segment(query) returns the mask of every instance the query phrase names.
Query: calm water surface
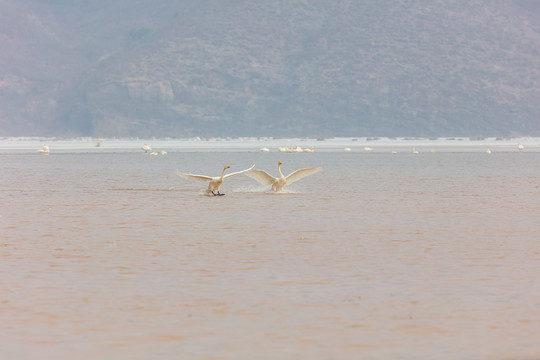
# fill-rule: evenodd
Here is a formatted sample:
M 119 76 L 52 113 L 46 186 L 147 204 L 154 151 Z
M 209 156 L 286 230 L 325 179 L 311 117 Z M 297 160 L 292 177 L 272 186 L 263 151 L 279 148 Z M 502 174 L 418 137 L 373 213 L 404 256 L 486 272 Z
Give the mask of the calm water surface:
M 20 153 L 0 153 L 2 180 L 0 187 L 0 359 L 491 359 L 540 359 L 540 153 L 448 151 L 415 155 L 408 153 L 317 152 L 310 154 L 216 151 L 173 151 L 165 156 L 152 156 L 133 151 L 56 152 L 48 156 Z M 302 167 L 323 166 L 323 171 L 296 183 L 283 193 L 272 193 L 243 174 L 226 180 L 221 189 L 227 196 L 211 197 L 204 195 L 205 183 L 191 182 L 175 175 L 176 171 L 218 175 L 227 163 L 234 172 L 253 165 L 276 175 L 279 160 L 285 174 Z

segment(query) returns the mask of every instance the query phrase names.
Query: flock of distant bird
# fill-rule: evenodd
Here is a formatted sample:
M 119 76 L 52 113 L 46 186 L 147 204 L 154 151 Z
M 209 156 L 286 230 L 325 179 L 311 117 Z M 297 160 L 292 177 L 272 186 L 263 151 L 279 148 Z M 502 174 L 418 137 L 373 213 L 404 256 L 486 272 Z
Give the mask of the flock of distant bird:
M 150 152 L 151 155 L 158 155 L 158 152 L 154 151 L 152 151 L 152 148 L 146 144 L 143 144 L 141 147 L 142 150 L 146 153 Z M 164 150 L 160 151 L 161 155 L 165 155 L 168 153 Z
M 177 175 L 191 180 L 204 181 L 209 183 L 206 193 L 216 196 L 221 196 L 225 194 L 220 192 L 220 188 L 225 179 L 244 173 L 255 180 L 264 185 L 269 185 L 274 192 L 282 191 L 285 186 L 293 183 L 303 178 L 322 170 L 322 167 L 306 168 L 300 169 L 293 172 L 286 176 L 282 173 L 281 168 L 282 162 L 279 160 L 278 167 L 279 177 L 275 177 L 263 170 L 253 169 L 254 165 L 247 169 L 225 175 L 225 171 L 230 168 L 227 164 L 222 171 L 221 176 L 211 176 L 192 174 L 187 174 L 178 172 Z M 279 148 L 279 152 L 313 152 L 313 148 L 307 149 L 288 147 Z M 150 146 L 144 144 L 140 147 L 146 153 L 151 152 L 152 155 L 157 155 L 157 152 L 153 152 Z M 41 154 L 50 154 L 49 146 L 45 145 L 36 152 Z M 518 151 L 523 151 L 524 147 L 522 143 L 518 143 Z M 365 146 L 364 151 L 371 152 L 371 148 Z M 343 149 L 346 153 L 352 150 L 348 147 Z M 418 152 L 413 145 L 413 153 L 418 155 Z M 397 153 L 392 146 L 392 155 Z M 490 148 L 487 148 L 486 153 L 491 154 Z M 161 155 L 166 155 L 167 151 L 161 151 Z M 266 148 L 262 148 L 261 151 L 270 151 Z

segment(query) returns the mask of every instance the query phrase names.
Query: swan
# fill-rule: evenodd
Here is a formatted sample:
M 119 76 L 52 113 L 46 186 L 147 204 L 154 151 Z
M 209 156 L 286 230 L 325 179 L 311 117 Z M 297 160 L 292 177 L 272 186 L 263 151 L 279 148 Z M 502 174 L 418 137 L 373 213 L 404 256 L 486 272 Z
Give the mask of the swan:
M 311 148 L 306 148 L 302 150 L 305 152 L 312 153 L 314 152 L 314 148 L 312 146 Z
M 363 151 L 364 150 L 366 152 L 371 152 L 374 150 L 372 148 L 368 147 L 364 147 Z
M 518 150 L 521 151 L 525 148 L 524 147 L 522 143 L 518 143 Z
M 143 144 L 141 147 L 142 150 L 146 152 L 144 153 L 146 153 L 152 150 L 151 147 L 146 144 Z
M 280 152 L 292 152 L 291 149 L 290 149 L 287 147 L 286 146 L 282 147 L 278 146 L 279 153 Z
M 351 148 L 347 147 L 345 147 L 344 150 L 346 152 L 351 152 Z
M 415 154 L 419 154 L 419 153 L 415 148 L 415 146 L 413 146 L 413 148 L 412 153 Z
M 486 151 L 487 154 L 491 154 L 491 151 L 489 147 L 488 147 Z
M 398 153 L 394 150 L 394 146 L 392 146 L 391 154 L 392 152 L 392 154 L 396 154 Z
M 278 164 L 278 170 L 280 175 L 279 179 L 273 176 L 262 170 L 250 170 L 246 172 L 246 175 L 256 180 L 264 185 L 271 185 L 273 191 L 281 191 L 286 184 L 290 184 L 310 175 L 322 170 L 322 167 L 310 168 L 306 168 L 297 170 L 285 177 L 282 172 L 281 169 L 282 162 L 280 160 Z
M 37 151 L 37 152 L 41 154 L 46 154 L 47 156 L 50 152 L 50 150 L 48 146 L 46 145 L 45 144 L 42 148 Z
M 260 148 L 260 151 L 263 152 L 269 152 L 270 151 L 269 148 L 265 147 Z
M 210 176 L 190 174 L 178 173 L 176 174 L 187 179 L 202 181 L 209 181 L 208 189 L 206 191 L 207 195 L 211 193 L 215 196 L 221 196 L 226 194 L 220 193 L 219 189 L 225 179 L 245 172 L 251 170 L 255 165 L 248 169 L 243 170 L 238 172 L 230 173 L 224 176 L 226 169 L 231 168 L 227 164 L 223 169 L 221 176 L 212 177 Z

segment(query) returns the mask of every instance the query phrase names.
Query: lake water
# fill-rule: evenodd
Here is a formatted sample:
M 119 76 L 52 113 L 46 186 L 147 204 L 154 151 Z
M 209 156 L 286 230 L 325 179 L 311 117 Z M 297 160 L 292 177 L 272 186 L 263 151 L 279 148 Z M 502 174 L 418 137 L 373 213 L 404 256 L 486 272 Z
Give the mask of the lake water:
M 374 152 L 362 152 L 363 144 L 353 142 L 352 152 L 344 152 L 339 141 L 325 147 L 314 141 L 315 153 L 258 152 L 259 143 L 234 146 L 162 142 L 154 149 L 168 151 L 167 155 L 152 156 L 141 151 L 139 141 L 92 148 L 76 142 L 50 143 L 51 155 L 36 155 L 34 143 L 0 142 L 0 359 L 457 359 L 540 359 L 540 154 L 538 142 L 531 143 L 520 153 L 512 143 L 492 143 L 492 154 L 485 154 L 485 144 L 429 142 L 419 145 L 420 155 L 411 154 L 409 142 L 396 143 L 397 155 L 390 154 L 390 142 L 370 143 Z M 277 176 L 278 160 L 285 175 L 299 168 L 321 166 L 323 171 L 296 182 L 281 193 L 274 193 L 242 174 L 225 180 L 221 190 L 226 196 L 205 196 L 206 184 L 179 178 L 177 171 L 219 176 L 225 164 L 231 173 L 253 165 Z

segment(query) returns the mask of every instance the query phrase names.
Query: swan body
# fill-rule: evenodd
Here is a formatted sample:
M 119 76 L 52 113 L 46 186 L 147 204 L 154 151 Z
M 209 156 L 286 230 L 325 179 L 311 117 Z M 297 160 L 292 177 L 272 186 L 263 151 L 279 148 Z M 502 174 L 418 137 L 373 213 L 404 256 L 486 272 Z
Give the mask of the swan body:
M 208 189 L 207 187 L 206 193 L 211 194 L 215 196 L 221 196 L 226 194 L 219 193 L 220 187 L 225 179 L 248 171 L 252 169 L 255 165 L 254 164 L 251 168 L 236 172 L 225 175 L 226 169 L 230 168 L 227 164 L 223 169 L 221 176 L 212 177 L 210 176 L 191 174 L 178 173 L 176 174 L 187 179 L 195 180 L 200 181 L 205 181 L 209 182 Z
M 144 153 L 146 153 L 152 150 L 151 147 L 146 144 L 143 144 L 141 147 L 142 150 L 146 152 Z
M 322 170 L 322 167 L 310 168 L 306 168 L 297 170 L 285 177 L 281 170 L 282 161 L 278 162 L 278 170 L 281 177 L 275 177 L 269 174 L 263 170 L 247 170 L 246 175 L 256 180 L 260 183 L 264 185 L 271 185 L 273 191 L 281 191 L 285 185 L 293 183 L 303 178 Z
M 364 147 L 363 151 L 364 150 L 366 152 L 371 152 L 374 150 L 372 148 L 368 147 Z
M 522 143 L 518 143 L 518 150 L 521 151 L 525 148 L 524 147 Z
M 262 152 L 269 152 L 270 151 L 269 148 L 265 147 L 263 147 L 259 150 Z
M 344 149 L 345 152 L 350 152 L 351 150 L 351 148 L 347 147 L 345 148 Z
M 50 152 L 50 150 L 48 146 L 46 145 L 45 144 L 42 148 L 37 151 L 37 152 L 41 154 L 46 154 L 47 156 Z
M 302 150 L 305 152 L 312 153 L 314 152 L 314 148 L 312 146 L 311 148 L 306 148 Z
M 283 146 L 285 147 L 278 147 L 278 149 L 281 153 L 282 152 L 292 153 L 293 151 L 292 144 L 291 147 Z

